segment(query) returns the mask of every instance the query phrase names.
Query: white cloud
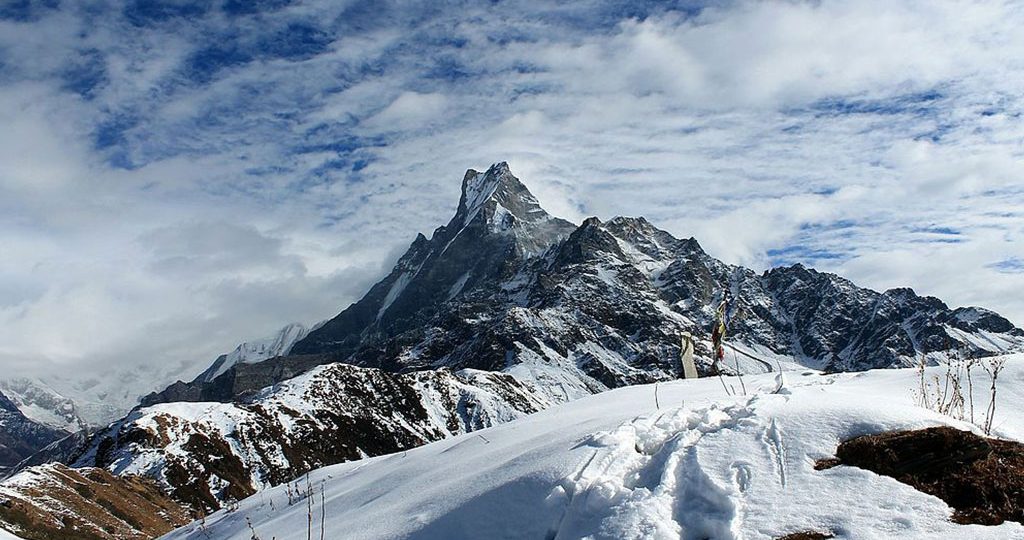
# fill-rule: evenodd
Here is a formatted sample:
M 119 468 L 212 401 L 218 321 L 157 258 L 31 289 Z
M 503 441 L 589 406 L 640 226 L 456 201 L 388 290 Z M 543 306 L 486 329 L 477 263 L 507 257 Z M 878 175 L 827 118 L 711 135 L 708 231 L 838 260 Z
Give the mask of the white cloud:
M 1022 137 L 1023 10 L 1012 2 L 863 2 L 736 2 L 685 15 L 654 6 L 645 17 L 624 16 L 611 4 L 484 3 L 451 9 L 424 4 L 380 5 L 375 13 L 360 13 L 335 2 L 307 2 L 234 20 L 214 9 L 201 18 L 133 26 L 111 7 L 88 10 L 69 5 L 34 22 L 0 22 L 0 203 L 0 363 L 29 369 L 41 365 L 156 365 L 184 359 L 198 362 L 293 320 L 312 321 L 332 315 L 357 298 L 414 237 L 445 222 L 455 209 L 462 172 L 505 159 L 553 213 L 577 220 L 587 216 L 643 215 L 679 236 L 695 236 L 716 257 L 762 269 L 774 262 L 804 260 L 876 288 L 908 285 L 957 305 L 981 303 L 1024 325 L 1023 274 L 1001 271 L 992 264 L 1024 256 Z M 292 22 L 330 33 L 327 45 L 279 58 L 260 40 Z M 103 68 L 98 81 L 68 79 L 67 65 L 92 50 Z
M 383 110 L 365 121 L 363 125 L 374 131 L 385 132 L 401 132 L 418 129 L 443 114 L 446 109 L 447 100 L 444 95 L 437 93 L 431 93 L 403 92 Z

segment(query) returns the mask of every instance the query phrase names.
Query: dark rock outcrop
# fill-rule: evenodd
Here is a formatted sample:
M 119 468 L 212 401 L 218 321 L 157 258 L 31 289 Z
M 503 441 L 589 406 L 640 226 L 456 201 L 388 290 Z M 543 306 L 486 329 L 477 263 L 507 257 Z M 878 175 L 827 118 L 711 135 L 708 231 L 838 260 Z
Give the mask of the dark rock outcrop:
M 935 427 L 921 430 L 892 432 L 859 437 L 841 443 L 836 451 L 836 458 L 818 467 L 825 468 L 840 465 L 854 466 L 893 478 L 924 492 L 941 498 L 955 510 L 953 521 L 966 524 L 998 525 L 1006 520 L 1024 523 L 1024 443 L 989 438 L 948 427 Z

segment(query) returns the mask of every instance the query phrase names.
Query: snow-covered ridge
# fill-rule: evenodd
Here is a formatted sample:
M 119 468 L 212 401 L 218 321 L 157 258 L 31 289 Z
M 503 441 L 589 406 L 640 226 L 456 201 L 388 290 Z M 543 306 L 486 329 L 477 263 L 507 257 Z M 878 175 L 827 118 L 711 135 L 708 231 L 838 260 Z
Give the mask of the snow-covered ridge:
M 219 356 L 210 367 L 196 377 L 194 381 L 209 382 L 219 376 L 238 363 L 256 363 L 271 358 L 288 354 L 295 343 L 305 337 L 310 329 L 300 323 L 292 323 L 287 325 L 273 335 L 260 339 L 240 343 L 232 352 Z
M 560 405 L 515 421 L 404 452 L 320 469 L 308 475 L 314 493 L 312 537 L 320 535 L 319 513 L 324 513 L 326 538 L 341 535 L 351 539 L 407 538 L 412 539 L 528 538 L 771 539 L 798 532 L 817 531 L 845 538 L 978 539 L 1024 538 L 1024 526 L 1010 521 L 998 526 L 957 525 L 948 519 L 952 511 L 943 501 L 876 473 L 850 467 L 814 470 L 815 460 L 832 456 L 839 442 L 858 435 L 943 425 L 969 430 L 970 426 L 915 405 L 912 394 L 917 375 L 913 370 L 878 370 L 866 372 L 825 375 L 811 371 L 786 373 L 783 385 L 774 373 L 746 378 L 750 395 L 726 396 L 717 378 L 669 382 L 653 385 L 622 388 Z M 194 523 L 165 536 L 166 540 L 216 538 L 244 540 L 250 538 L 249 522 L 260 537 L 299 540 L 307 536 L 307 505 L 288 505 L 284 485 L 245 499 L 234 512 L 222 511 L 206 518 L 204 531 Z M 999 437 L 1024 439 L 1024 381 L 1024 355 L 1010 356 L 1000 389 Z M 985 402 L 979 388 L 975 400 Z M 325 505 L 319 506 L 322 485 Z
M 20 412 L 33 422 L 52 429 L 69 433 L 105 426 L 112 421 L 121 417 L 138 404 L 143 396 L 181 379 L 191 380 L 196 370 L 193 362 L 184 361 L 179 364 L 167 366 L 160 370 L 134 368 L 117 370 L 91 377 L 80 377 L 52 374 L 35 377 L 16 377 L 0 379 L 0 393 L 7 396 Z M 230 353 L 221 356 L 194 380 L 209 382 L 237 363 L 252 363 L 287 354 L 294 343 L 306 335 L 310 329 L 300 324 L 293 322 L 267 338 L 242 343 Z M 8 433 L 6 435 L 22 439 L 24 443 L 35 441 L 31 447 L 20 445 L 19 456 L 24 458 L 43 448 L 51 439 Z M 0 425 L 0 439 L 12 428 Z
M 224 501 L 241 498 L 261 489 L 287 481 L 314 467 L 392 452 L 519 418 L 550 405 L 546 398 L 506 375 L 468 370 L 456 373 L 444 370 L 397 375 L 343 364 L 328 364 L 274 387 L 269 387 L 247 403 L 166 403 L 138 409 L 97 435 L 75 462 L 75 467 L 98 466 L 117 474 L 137 474 L 153 478 L 171 495 L 196 508 L 217 509 Z

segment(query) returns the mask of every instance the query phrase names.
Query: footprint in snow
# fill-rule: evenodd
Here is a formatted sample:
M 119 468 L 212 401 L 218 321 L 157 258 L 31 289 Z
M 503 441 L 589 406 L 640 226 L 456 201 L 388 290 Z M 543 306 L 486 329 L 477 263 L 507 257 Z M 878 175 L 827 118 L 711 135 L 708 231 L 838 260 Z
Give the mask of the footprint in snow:
M 749 489 L 753 474 L 751 466 L 748 462 L 738 461 L 731 464 L 731 467 L 733 471 L 733 480 L 738 490 L 742 493 L 746 492 Z

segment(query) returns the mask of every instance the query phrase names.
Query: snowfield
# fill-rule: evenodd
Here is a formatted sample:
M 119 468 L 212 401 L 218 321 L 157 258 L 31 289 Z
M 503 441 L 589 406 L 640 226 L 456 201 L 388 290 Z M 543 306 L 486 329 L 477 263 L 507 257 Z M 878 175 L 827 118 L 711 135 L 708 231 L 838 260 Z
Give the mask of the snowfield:
M 823 375 L 809 370 L 744 377 L 749 396 L 727 396 L 718 377 L 621 388 L 560 405 L 502 425 L 432 443 L 410 451 L 322 468 L 299 480 L 299 490 L 313 489 L 311 521 L 305 500 L 288 501 L 295 484 L 267 489 L 241 502 L 237 509 L 224 510 L 166 535 L 164 539 L 252 539 L 290 539 L 321 538 L 321 519 L 325 522 L 324 538 L 501 539 L 641 538 L 662 539 L 768 539 L 803 531 L 825 532 L 849 539 L 921 538 L 1024 539 L 1024 526 L 1010 521 L 998 526 L 958 525 L 947 520 L 952 510 L 941 500 L 874 472 L 843 466 L 821 471 L 813 470 L 815 460 L 832 456 L 839 442 L 860 435 L 941 425 L 977 430 L 968 424 L 914 405 L 913 391 L 917 386 L 917 372 L 904 369 Z M 995 436 L 1024 441 L 1024 355 L 1011 355 L 1000 380 Z M 986 381 L 975 384 L 975 409 L 979 418 L 988 402 Z M 739 380 L 729 377 L 727 383 L 739 390 Z M 929 376 L 943 371 L 929 367 Z

